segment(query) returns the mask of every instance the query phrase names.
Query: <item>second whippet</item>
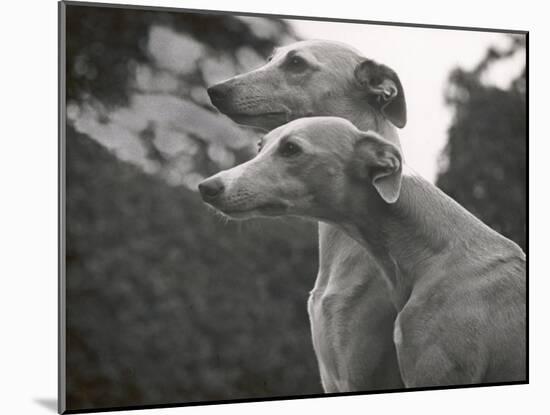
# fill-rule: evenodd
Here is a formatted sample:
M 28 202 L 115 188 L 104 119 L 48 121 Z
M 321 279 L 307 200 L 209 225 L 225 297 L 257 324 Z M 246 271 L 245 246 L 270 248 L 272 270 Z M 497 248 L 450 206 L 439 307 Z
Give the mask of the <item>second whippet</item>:
M 298 215 L 333 224 L 370 251 L 373 259 L 382 268 L 390 299 L 400 311 L 394 326 L 394 340 L 397 350 L 400 371 L 406 387 L 420 387 L 526 381 L 526 291 L 525 255 L 516 244 L 489 228 L 444 193 L 418 176 L 403 174 L 401 153 L 397 147 L 373 132 L 362 132 L 346 120 L 332 117 L 315 117 L 294 121 L 273 131 L 265 137 L 263 148 L 257 157 L 248 162 L 218 174 L 200 184 L 200 189 L 205 201 L 232 217 Z M 340 306 L 354 308 L 361 296 L 351 296 Z M 345 333 L 349 339 L 368 341 L 362 332 Z M 350 356 L 349 366 L 361 365 L 362 355 Z
M 266 65 L 254 71 L 237 76 L 207 89 L 213 104 L 236 122 L 269 130 L 296 118 L 323 115 L 339 116 L 349 120 L 362 130 L 375 130 L 399 147 L 399 140 L 395 127 L 403 127 L 406 123 L 406 108 L 404 91 L 397 74 L 388 67 L 361 56 L 358 52 L 344 44 L 325 41 L 302 41 L 277 49 Z M 397 312 L 389 298 L 380 267 L 372 259 L 372 251 L 364 248 L 338 228 L 326 223 L 319 223 L 319 247 L 320 255 L 318 276 L 308 302 L 313 344 L 320 369 L 322 384 L 326 392 L 337 392 L 401 388 L 403 384 L 399 372 L 397 358 L 392 338 L 393 325 Z

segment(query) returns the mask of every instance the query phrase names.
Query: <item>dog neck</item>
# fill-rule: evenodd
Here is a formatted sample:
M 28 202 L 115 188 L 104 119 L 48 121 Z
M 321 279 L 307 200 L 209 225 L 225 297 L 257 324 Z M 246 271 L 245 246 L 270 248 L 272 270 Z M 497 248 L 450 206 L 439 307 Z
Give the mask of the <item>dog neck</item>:
M 357 128 L 363 131 L 375 131 L 400 149 L 402 149 L 396 127 L 382 114 L 375 109 L 371 108 L 369 111 L 353 112 L 347 117 Z
M 502 238 L 438 189 L 419 177 L 412 175 L 404 175 L 399 200 L 394 204 L 386 204 L 375 192 L 374 188 L 360 189 L 346 201 L 346 215 L 337 221 L 339 226 L 349 235 L 372 252 L 383 270 L 392 295 L 392 300 L 398 309 L 402 308 L 410 296 L 414 287 L 434 277 L 434 269 L 446 263 L 446 258 L 458 250 L 452 248 L 461 245 L 460 251 L 466 256 L 468 250 L 475 249 L 478 254 L 480 250 L 487 250 L 486 246 L 495 246 L 494 238 L 488 241 L 488 237 Z
M 340 117 L 348 120 L 354 124 L 357 128 L 363 131 L 374 131 L 399 148 L 401 147 L 396 127 L 378 110 L 368 104 L 364 104 L 364 97 L 360 96 L 361 101 L 360 105 L 353 99 L 341 101 L 335 106 L 325 111 L 327 115 Z
M 355 279 L 357 273 L 334 274 L 332 271 L 332 265 L 340 262 L 341 251 L 335 247 L 339 244 L 345 245 L 347 238 L 341 238 L 350 232 L 340 233 L 341 227 L 340 225 L 320 216 L 315 218 L 319 221 L 319 271 L 316 281 L 311 293 L 319 293 L 324 291 L 329 284 L 341 284 L 345 287 L 358 286 L 356 285 L 368 287 L 368 282 Z M 341 113 L 333 110 L 333 115 L 347 119 L 351 122 L 359 129 L 363 131 L 374 131 L 380 134 L 401 149 L 397 130 L 384 116 L 370 107 L 366 110 L 356 111 L 356 108 L 362 108 L 362 106 L 353 105 L 349 106 L 345 105 L 339 108 L 344 111 Z

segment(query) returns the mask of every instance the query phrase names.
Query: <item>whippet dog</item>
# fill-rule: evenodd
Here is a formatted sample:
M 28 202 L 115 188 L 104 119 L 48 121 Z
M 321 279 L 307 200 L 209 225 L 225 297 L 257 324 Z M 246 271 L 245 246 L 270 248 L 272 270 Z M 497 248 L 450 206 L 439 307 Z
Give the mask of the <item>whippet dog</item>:
M 237 76 L 208 89 L 212 103 L 222 112 L 237 122 L 270 130 L 296 118 L 323 115 L 339 116 L 347 119 L 363 130 L 375 130 L 399 147 L 399 139 L 395 127 L 403 127 L 406 123 L 406 106 L 403 88 L 397 74 L 388 67 L 363 57 L 355 50 L 341 43 L 322 41 L 302 41 L 277 49 L 265 65 L 254 71 Z M 327 392 L 338 392 L 383 389 L 398 389 L 402 386 L 392 332 L 397 312 L 389 297 L 380 266 L 372 258 L 373 252 L 361 246 L 338 227 L 322 222 L 319 226 L 319 271 L 308 302 L 313 345 L 318 361 L 323 388 Z
M 395 145 L 373 132 L 363 132 L 344 119 L 332 117 L 315 117 L 294 121 L 271 132 L 264 139 L 262 150 L 254 159 L 203 181 L 199 186 L 204 200 L 231 217 L 297 215 L 322 221 L 335 226 L 371 253 L 371 259 L 380 266 L 387 288 L 388 299 L 400 311 L 393 327 L 401 375 L 406 387 L 423 387 L 521 381 L 526 380 L 526 294 L 525 255 L 517 245 L 491 229 L 438 189 L 418 176 L 404 174 L 401 152 Z M 339 303 L 342 312 L 357 307 L 362 298 L 350 289 L 345 301 Z M 357 331 L 341 335 L 353 342 L 368 342 L 367 333 Z M 361 366 L 363 355 L 351 355 L 347 363 L 352 367 Z M 348 275 L 348 287 L 360 286 L 365 280 Z M 348 345 L 335 342 L 344 350 Z M 338 368 L 329 368 L 339 375 Z

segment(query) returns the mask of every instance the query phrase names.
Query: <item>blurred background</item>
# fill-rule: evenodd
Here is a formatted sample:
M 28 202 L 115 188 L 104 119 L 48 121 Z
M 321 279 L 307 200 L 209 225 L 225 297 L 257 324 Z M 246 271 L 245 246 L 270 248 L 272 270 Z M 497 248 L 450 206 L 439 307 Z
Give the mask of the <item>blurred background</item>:
M 273 47 L 308 38 L 334 39 L 349 43 L 371 58 L 394 67 L 403 82 L 409 109 L 409 124 L 400 132 L 407 162 L 492 227 L 526 248 L 526 119 L 525 37 L 504 34 L 257 18 L 222 15 L 105 8 L 67 5 L 67 186 L 66 190 L 67 240 L 67 409 L 73 409 L 312 394 L 322 392 L 310 337 L 306 303 L 317 270 L 317 237 L 315 224 L 295 219 L 226 222 L 206 208 L 196 191 L 196 184 L 204 177 L 253 157 L 258 132 L 238 126 L 211 107 L 205 87 L 263 64 Z

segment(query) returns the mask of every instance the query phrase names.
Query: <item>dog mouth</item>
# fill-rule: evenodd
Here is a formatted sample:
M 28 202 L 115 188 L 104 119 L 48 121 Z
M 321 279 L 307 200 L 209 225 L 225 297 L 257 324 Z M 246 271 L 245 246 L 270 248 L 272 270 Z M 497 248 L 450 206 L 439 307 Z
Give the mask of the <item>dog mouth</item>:
M 287 204 L 280 202 L 271 202 L 267 203 L 264 203 L 250 208 L 246 207 L 239 208 L 233 207 L 216 206 L 212 205 L 214 208 L 223 214 L 233 219 L 244 219 L 261 216 L 280 216 L 286 213 L 288 210 Z
M 290 121 L 290 114 L 286 111 L 271 111 L 267 112 L 259 112 L 255 113 L 239 112 L 224 112 L 225 115 L 232 119 L 236 123 L 245 125 L 262 127 L 267 126 L 273 128 L 285 124 Z

